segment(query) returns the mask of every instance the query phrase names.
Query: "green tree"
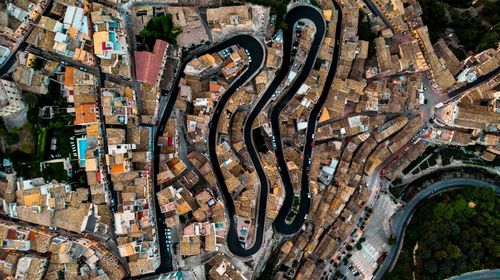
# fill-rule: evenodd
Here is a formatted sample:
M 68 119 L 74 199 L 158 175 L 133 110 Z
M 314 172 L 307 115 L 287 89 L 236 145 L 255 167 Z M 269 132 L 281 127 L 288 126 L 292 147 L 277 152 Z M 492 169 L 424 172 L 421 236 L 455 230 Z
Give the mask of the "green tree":
M 23 100 L 29 108 L 35 108 L 37 104 L 38 100 L 38 94 L 36 94 L 29 92 L 23 92 Z
M 436 259 L 438 260 L 442 260 L 448 257 L 448 253 L 444 250 L 439 250 L 441 251 L 437 251 L 435 255 Z
M 397 244 L 396 243 L 396 238 L 394 236 L 390 236 L 388 240 L 388 244 L 391 245 Z
M 484 1 L 483 6 L 480 11 L 479 16 L 482 21 L 486 21 L 490 23 L 492 25 L 498 24 L 499 21 L 500 23 L 500 13 L 497 11 L 500 11 L 500 2 L 498 1 Z
M 430 259 L 424 263 L 424 270 L 430 274 L 436 273 L 437 271 L 437 266 L 434 260 Z
M 416 271 L 416 279 L 443 279 L 469 271 L 478 270 L 497 267 L 500 253 L 500 243 L 497 242 L 499 225 L 500 221 L 498 217 L 500 201 L 494 191 L 471 187 L 467 187 L 459 191 L 442 194 L 432 198 L 418 207 L 407 230 L 402 252 L 392 273 L 387 274 L 385 279 L 408 279 L 403 275 L 411 275 Z M 415 270 L 412 251 L 418 241 L 417 266 Z M 470 207 L 469 202 L 474 202 L 475 207 Z
M 164 40 L 172 44 L 176 45 L 176 38 L 183 30 L 179 27 L 175 27 L 173 23 L 171 14 L 167 14 L 157 17 L 155 17 L 149 21 L 145 27 L 139 34 L 144 37 L 149 41 L 148 44 L 151 47 L 156 39 Z
M 420 257 L 424 259 L 427 259 L 432 257 L 432 251 L 426 248 L 422 248 L 424 249 L 420 250 Z

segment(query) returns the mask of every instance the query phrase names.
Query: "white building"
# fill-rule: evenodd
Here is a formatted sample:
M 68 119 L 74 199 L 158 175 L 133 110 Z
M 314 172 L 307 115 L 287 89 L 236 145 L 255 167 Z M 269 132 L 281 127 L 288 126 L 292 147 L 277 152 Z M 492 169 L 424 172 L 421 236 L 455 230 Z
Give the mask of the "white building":
M 10 116 L 17 113 L 21 112 L 26 107 L 22 99 L 20 92 L 15 83 L 6 80 L 0 79 L 0 116 L 3 117 Z
M 10 54 L 10 50 L 6 47 L 0 45 L 0 65 L 1 65 L 6 61 Z

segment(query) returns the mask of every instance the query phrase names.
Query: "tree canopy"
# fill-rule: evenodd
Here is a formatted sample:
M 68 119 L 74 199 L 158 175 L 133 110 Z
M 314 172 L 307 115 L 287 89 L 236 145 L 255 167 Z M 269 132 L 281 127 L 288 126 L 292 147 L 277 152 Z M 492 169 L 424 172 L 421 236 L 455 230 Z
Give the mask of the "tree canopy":
M 146 39 L 149 46 L 153 45 L 155 40 L 158 39 L 164 40 L 171 44 L 176 44 L 176 39 L 178 35 L 182 32 L 182 28 L 174 26 L 171 14 L 166 14 L 161 16 L 155 17 L 149 21 L 145 27 L 139 34 Z
M 442 194 L 427 201 L 418 208 L 407 230 L 402 252 L 393 271 L 387 274 L 385 279 L 412 279 L 412 271 L 416 272 L 417 279 L 443 279 L 466 272 L 497 267 L 500 263 L 499 205 L 500 200 L 493 191 L 471 187 L 467 187 L 463 190 Z M 415 262 L 413 256 L 413 251 L 418 243 L 415 253 Z
M 500 39 L 500 29 L 498 25 L 500 19 L 497 11 L 500 9 L 500 1 L 485 0 L 477 2 L 473 8 L 472 3 L 477 1 L 465 0 L 419 0 L 423 10 L 423 21 L 429 28 L 430 36 L 432 42 L 436 42 L 438 38 L 443 37 L 447 28 L 452 28 L 460 40 L 460 44 L 464 46 L 467 51 L 480 52 L 489 48 L 496 48 L 497 44 Z M 477 14 L 472 11 L 477 9 Z

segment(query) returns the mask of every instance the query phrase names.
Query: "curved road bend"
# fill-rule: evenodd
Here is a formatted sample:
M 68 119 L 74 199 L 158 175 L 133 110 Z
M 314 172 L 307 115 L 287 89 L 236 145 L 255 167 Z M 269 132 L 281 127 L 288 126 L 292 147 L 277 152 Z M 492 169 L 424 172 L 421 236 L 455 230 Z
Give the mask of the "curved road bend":
M 239 44 L 246 47 L 246 42 L 250 42 L 254 46 L 258 46 L 258 49 L 251 49 L 247 47 L 254 58 L 255 64 L 259 61 L 263 61 L 263 52 L 261 47 L 257 41 L 252 37 L 248 35 L 237 35 L 219 43 L 209 48 L 204 48 L 201 51 L 186 57 L 178 70 L 178 74 L 174 83 L 175 86 L 170 94 L 166 105 L 158 125 L 158 129 L 154 141 L 154 170 L 153 183 L 156 193 L 161 190 L 160 185 L 158 185 L 156 176 L 159 172 L 159 154 L 160 150 L 157 148 L 159 135 L 162 135 L 165 129 L 166 123 L 172 113 L 179 91 L 178 85 L 185 67 L 187 63 L 193 58 L 208 53 L 217 52 L 233 45 Z M 164 234 L 166 226 L 163 222 L 163 218 L 158 203 L 155 203 L 158 231 L 161 262 L 160 267 L 156 270 L 155 274 L 167 273 L 173 270 L 171 255 L 167 251 L 166 237 Z
M 455 276 L 445 279 L 448 280 L 483 280 L 500 279 L 500 269 L 484 269 L 486 270 L 482 270 L 464 273 L 460 275 Z
M 280 114 L 295 95 L 310 73 L 313 67 L 326 31 L 326 24 L 324 19 L 320 12 L 315 8 L 307 6 L 307 13 L 300 12 L 292 18 L 287 17 L 288 29 L 284 35 L 284 46 L 283 65 L 275 80 L 281 83 L 288 73 L 292 64 L 291 53 L 291 48 L 294 32 L 294 23 L 299 20 L 304 19 L 310 20 L 314 23 L 316 30 L 312 44 L 302 68 L 291 85 L 286 91 L 284 95 L 280 97 L 272 109 L 270 118 L 272 131 L 276 147 L 275 152 L 280 174 L 285 190 L 285 198 L 283 203 L 274 222 L 274 227 L 279 233 L 287 235 L 295 233 L 300 227 L 309 209 L 309 205 L 307 195 L 307 190 L 305 199 L 301 201 L 299 212 L 291 224 L 286 224 L 286 217 L 290 211 L 293 203 L 294 193 L 284 154 L 280 128 Z M 298 7 L 289 12 L 305 9 L 302 7 Z M 274 92 L 276 88 L 269 87 Z M 304 156 L 303 166 L 306 160 Z
M 340 46 L 341 28 L 342 17 L 340 5 L 336 1 L 332 1 L 338 13 L 336 25 L 335 43 L 332 58 L 332 62 L 321 94 L 318 100 L 310 112 L 306 134 L 306 140 L 303 152 L 303 159 L 301 181 L 300 204 L 298 213 L 291 224 L 286 223 L 286 218 L 292 207 L 293 201 L 294 193 L 289 174 L 286 166 L 279 129 L 279 114 L 286 104 L 281 103 L 282 100 L 289 101 L 297 91 L 308 74 L 315 60 L 315 55 L 311 55 L 311 51 L 306 63 L 301 74 L 304 73 L 305 77 L 299 77 L 296 79 L 304 79 L 298 83 L 295 83 L 292 87 L 273 110 L 271 119 L 273 132 L 277 147 L 276 152 L 280 169 L 280 174 L 285 187 L 286 196 L 283 204 L 274 222 L 274 228 L 279 232 L 286 235 L 294 234 L 298 231 L 305 221 L 305 217 L 309 212 L 311 201 L 309 197 L 309 173 L 310 165 L 309 160 L 311 157 L 314 140 L 313 135 L 316 129 L 317 119 L 327 97 L 336 72 Z M 325 23 L 321 16 L 322 24 L 313 20 L 317 27 L 317 31 L 316 35 L 323 33 L 321 29 Z M 303 71 L 308 68 L 308 71 Z
M 237 228 L 235 217 L 235 208 L 233 200 L 225 183 L 222 171 L 220 167 L 216 151 L 217 143 L 217 129 L 220 117 L 226 104 L 235 91 L 241 86 L 256 75 L 262 68 L 264 64 L 265 54 L 264 45 L 256 38 L 246 35 L 239 35 L 236 40 L 231 43 L 240 46 L 248 50 L 253 60 L 249 63 L 248 67 L 243 74 L 238 77 L 229 87 L 224 94 L 220 96 L 209 124 L 208 145 L 210 160 L 213 170 L 218 182 L 219 187 L 224 197 L 225 205 L 230 223 L 226 238 L 226 242 L 229 249 L 233 254 L 243 257 L 247 257 L 253 255 L 260 247 L 262 243 L 263 230 L 258 228 L 254 245 L 249 250 L 242 247 L 238 238 Z
M 382 279 L 384 274 L 390 269 L 392 269 L 396 263 L 400 251 L 402 247 L 406 228 L 410 222 L 413 214 L 420 202 L 439 193 L 455 190 L 469 186 L 485 188 L 490 189 L 495 191 L 497 196 L 500 195 L 500 186 L 499 186 L 476 179 L 471 179 L 457 178 L 438 182 L 429 186 L 415 195 L 409 203 L 405 205 L 403 209 L 396 214 L 391 219 L 391 227 L 397 238 L 396 244 L 392 246 L 388 254 L 381 267 L 380 267 L 375 275 L 375 279 Z

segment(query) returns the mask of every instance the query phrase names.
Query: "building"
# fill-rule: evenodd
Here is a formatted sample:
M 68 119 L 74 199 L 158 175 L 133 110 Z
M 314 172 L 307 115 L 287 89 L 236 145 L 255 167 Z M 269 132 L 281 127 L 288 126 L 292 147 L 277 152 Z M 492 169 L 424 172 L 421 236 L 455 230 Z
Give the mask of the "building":
M 169 6 L 165 9 L 172 15 L 172 19 L 174 26 L 182 28 L 183 32 L 182 31 L 176 38 L 178 46 L 185 47 L 195 46 L 209 41 L 209 38 L 204 26 L 199 12 L 198 7 L 194 6 L 188 7 L 184 6 L 184 7 Z
M 93 2 L 91 5 L 91 12 L 90 16 L 94 33 L 93 34 L 94 54 L 101 59 L 100 64 L 101 71 L 108 74 L 118 75 L 129 79 L 131 74 L 130 63 L 130 53 L 128 52 L 127 33 L 125 29 L 125 20 L 117 10 L 99 3 Z
M 95 104 L 84 104 L 76 106 L 75 111 L 75 119 L 74 124 L 77 125 L 88 125 L 90 124 L 99 122 L 98 110 Z
M 0 116 L 4 117 L 11 116 L 20 112 L 26 108 L 21 96 L 20 92 L 15 83 L 6 80 L 0 79 Z
M 10 50 L 9 49 L 5 47 L 0 45 L 0 65 L 1 65 L 6 61 L 10 54 Z
M 222 7 L 207 9 L 207 20 L 210 26 L 214 30 L 219 30 L 227 26 L 247 26 L 251 25 L 252 21 L 250 9 L 249 5 L 243 5 L 239 6 Z
M 154 47 L 152 52 L 140 51 L 135 51 L 136 71 L 136 76 L 138 81 L 148 84 L 152 85 L 156 85 L 158 83 L 161 76 L 165 61 L 166 51 L 168 47 L 168 43 L 162 40 L 156 40 Z
M 232 265 L 226 257 L 222 254 L 218 254 L 210 260 L 209 265 L 211 268 L 209 271 L 208 279 L 213 280 L 221 279 L 244 280 L 248 279 L 236 268 Z
M 48 86 L 50 81 L 48 76 L 41 73 L 41 71 L 38 71 L 33 68 L 26 65 L 18 65 L 12 75 L 12 80 L 16 83 L 20 90 L 40 94 L 48 94 Z
M 44 257 L 31 256 L 27 256 L 19 259 L 15 276 L 15 279 L 22 280 L 41 280 L 44 274 L 47 267 L 48 259 Z

